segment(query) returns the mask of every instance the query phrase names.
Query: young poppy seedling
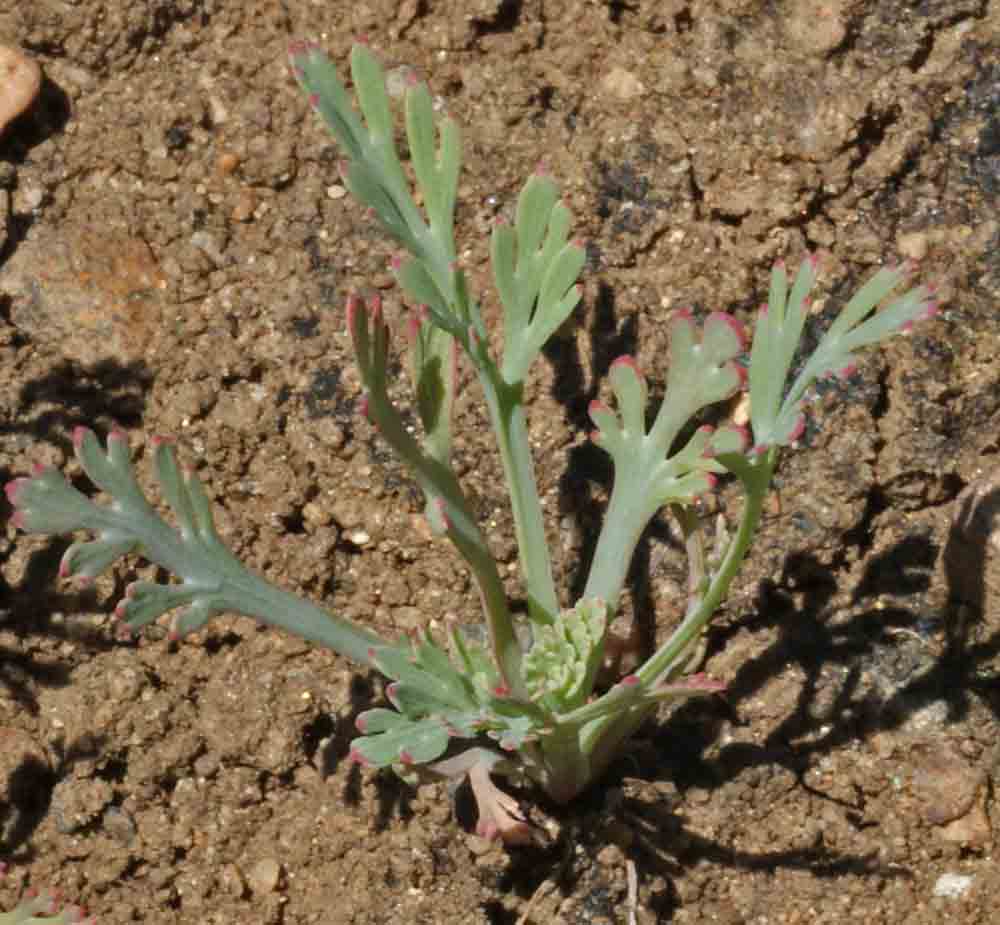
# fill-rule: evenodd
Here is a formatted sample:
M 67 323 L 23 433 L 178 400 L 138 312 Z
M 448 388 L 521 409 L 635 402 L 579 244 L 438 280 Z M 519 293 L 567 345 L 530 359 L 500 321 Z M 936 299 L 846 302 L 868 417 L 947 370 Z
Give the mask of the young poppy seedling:
M 594 782 L 660 703 L 718 692 L 720 682 L 688 672 L 705 628 L 722 603 L 751 545 L 780 453 L 802 435 L 807 391 L 817 379 L 853 369 L 859 351 L 936 313 L 932 290 L 922 285 L 896 295 L 913 269 L 907 265 L 883 268 L 850 300 L 808 357 L 799 353 L 818 261 L 807 256 L 791 276 L 781 262 L 772 269 L 768 303 L 757 316 L 751 343 L 738 319 L 719 311 L 700 321 L 687 310 L 672 313 L 663 398 L 651 409 L 646 376 L 631 356 L 616 359 L 607 375 L 614 403 L 592 402 L 593 441 L 612 459 L 614 483 L 582 595 L 565 607 L 555 585 L 528 436 L 525 382 L 542 349 L 580 302 L 584 248 L 570 238 L 572 219 L 553 180 L 542 170 L 526 180 L 511 222 L 494 225 L 490 250 L 494 284 L 502 310 L 502 347 L 494 353 L 484 317 L 456 255 L 455 213 L 461 150 L 458 126 L 448 117 L 437 118 L 427 85 L 411 80 L 404 91 L 406 165 L 399 147 L 383 70 L 369 47 L 356 45 L 349 60 L 358 112 L 335 67 L 316 45 L 296 42 L 290 49 L 291 70 L 342 150 L 342 181 L 400 250 L 389 264 L 411 313 L 402 338 L 421 432 L 414 436 L 389 396 L 391 332 L 378 298 L 349 297 L 345 315 L 363 387 L 362 412 L 407 467 L 425 497 L 425 513 L 433 531 L 450 539 L 477 582 L 486 628 L 484 640 L 460 626 L 438 639 L 425 630 L 404 641 L 390 640 L 280 589 L 249 571 L 226 549 L 214 526 L 208 499 L 195 473 L 180 469 L 171 443 L 154 439 L 152 465 L 178 526 L 172 528 L 151 508 L 134 477 L 125 434 L 112 430 L 104 448 L 86 428 L 74 433 L 75 453 L 85 473 L 111 502 L 93 501 L 48 467 L 6 486 L 17 526 L 34 533 L 87 533 L 65 552 L 60 574 L 90 581 L 124 555 L 138 553 L 174 576 L 173 583 L 135 582 L 114 613 L 131 632 L 169 613 L 177 637 L 200 628 L 221 611 L 245 614 L 331 648 L 386 675 L 388 705 L 361 713 L 351 755 L 363 765 L 469 783 L 479 808 L 479 832 L 517 844 L 531 835 L 516 801 L 493 785 L 492 776 L 532 782 L 557 801 L 568 801 Z M 689 593 L 683 620 L 644 664 L 609 687 L 597 684 L 635 546 L 653 517 L 665 507 L 677 518 L 689 553 Z M 496 563 L 452 465 L 452 413 L 460 362 L 474 370 L 493 429 L 508 486 L 526 605 L 525 626 L 517 624 Z M 695 504 L 726 472 L 737 478 L 746 497 L 734 531 L 713 531 L 713 549 Z M 726 401 L 749 387 L 750 426 L 690 427 L 705 409 Z

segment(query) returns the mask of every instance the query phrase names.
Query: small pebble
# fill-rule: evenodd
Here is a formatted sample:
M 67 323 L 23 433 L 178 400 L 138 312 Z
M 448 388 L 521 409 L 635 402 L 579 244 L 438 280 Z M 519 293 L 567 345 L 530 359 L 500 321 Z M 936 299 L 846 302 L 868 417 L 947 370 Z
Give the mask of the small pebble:
M 133 843 L 137 833 L 137 828 L 133 817 L 124 809 L 110 805 L 104 812 L 103 820 L 103 826 L 106 833 L 121 845 L 127 846 Z
M 239 156 L 232 152 L 223 152 L 217 157 L 216 165 L 218 172 L 222 175 L 229 175 L 235 172 L 240 163 Z
M 466 840 L 466 844 L 471 853 L 477 857 L 481 857 L 491 852 L 495 847 L 496 843 L 489 839 L 484 838 L 478 835 L 469 835 Z
M 897 241 L 897 249 L 902 256 L 918 261 L 924 259 L 928 253 L 930 241 L 928 233 L 924 231 L 915 231 L 898 235 Z
M 238 197 L 231 216 L 234 222 L 247 222 L 252 219 L 257 205 L 257 199 L 254 193 L 249 190 L 242 190 Z
M 608 844 L 599 850 L 596 857 L 597 862 L 604 867 L 620 867 L 624 865 L 625 858 L 621 848 L 614 844 Z
M 796 53 L 809 55 L 828 55 L 843 44 L 848 33 L 848 17 L 846 0 L 799 0 L 791 9 L 791 15 L 783 18 L 784 29 L 790 45 Z
M 37 97 L 41 89 L 42 75 L 39 65 L 20 51 L 12 47 L 0 45 L 0 136 L 10 123 L 28 109 Z
M 933 895 L 937 897 L 952 898 L 960 898 L 972 885 L 973 877 L 965 875 L 947 873 L 940 876 L 933 887 Z
M 281 871 L 279 863 L 274 858 L 265 858 L 257 862 L 248 873 L 247 881 L 254 894 L 262 894 L 274 892 L 278 885 Z
M 607 94 L 620 100 L 626 101 L 641 96 L 646 92 L 646 88 L 642 81 L 631 72 L 621 67 L 614 67 L 601 79 L 601 88 Z
M 246 894 L 247 884 L 239 867 L 234 864 L 228 864 L 223 867 L 219 875 L 219 879 L 225 891 L 230 895 L 236 898 L 241 898 Z

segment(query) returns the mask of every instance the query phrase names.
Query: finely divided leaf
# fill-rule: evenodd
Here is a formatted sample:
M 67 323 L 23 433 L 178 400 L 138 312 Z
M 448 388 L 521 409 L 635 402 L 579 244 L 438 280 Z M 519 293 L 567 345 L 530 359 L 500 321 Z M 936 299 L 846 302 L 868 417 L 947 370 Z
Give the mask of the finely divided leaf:
M 915 287 L 880 310 L 875 309 L 906 277 L 910 266 L 883 268 L 853 296 L 831 325 L 785 394 L 787 377 L 797 350 L 803 326 L 808 292 L 816 279 L 816 260 L 812 256 L 803 261 L 786 308 L 783 303 L 785 282 L 783 266 L 776 266 L 772 276 L 771 304 L 758 320 L 751 357 L 751 412 L 755 444 L 761 448 L 792 443 L 799 437 L 804 422 L 801 407 L 805 392 L 818 377 L 848 373 L 856 363 L 855 351 L 879 341 L 936 312 L 936 305 L 928 287 Z
M 435 760 L 443 754 L 448 746 L 450 738 L 448 726 L 445 720 L 439 717 L 427 717 L 416 721 L 393 711 L 377 709 L 360 714 L 357 721 L 358 728 L 366 734 L 352 742 L 352 756 L 363 763 L 376 767 L 383 767 L 395 764 L 421 764 Z

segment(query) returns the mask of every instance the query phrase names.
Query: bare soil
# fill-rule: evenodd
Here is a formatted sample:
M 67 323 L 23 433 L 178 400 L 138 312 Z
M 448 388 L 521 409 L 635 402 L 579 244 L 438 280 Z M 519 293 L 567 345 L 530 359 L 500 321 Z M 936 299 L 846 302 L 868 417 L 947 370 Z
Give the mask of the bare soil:
M 52 884 L 111 923 L 798 923 L 989 923 L 998 907 L 1000 587 L 995 514 L 954 520 L 971 502 L 960 493 L 997 473 L 1000 445 L 998 190 L 1000 186 L 1000 3 L 995 0 L 468 0 L 255 0 L 33 0 L 0 5 L 0 41 L 36 56 L 46 73 L 40 102 L 0 138 L 0 474 L 6 480 L 40 461 L 75 469 L 68 439 L 75 425 L 126 428 L 140 457 L 144 435 L 171 433 L 207 483 L 234 551 L 269 577 L 388 633 L 452 617 L 476 621 L 477 600 L 459 560 L 423 528 L 416 488 L 354 409 L 358 394 L 341 309 L 350 290 L 379 290 L 398 317 L 385 240 L 338 184 L 336 148 L 307 110 L 284 65 L 290 38 L 314 37 L 343 65 L 352 40 L 364 34 L 390 68 L 414 68 L 463 127 L 466 163 L 459 216 L 464 259 L 491 313 L 485 233 L 541 160 L 561 183 L 589 255 L 583 304 L 536 370 L 531 425 L 554 550 L 567 601 L 578 584 L 609 483 L 609 469 L 587 443 L 587 410 L 613 357 L 629 351 L 662 384 L 665 318 L 680 305 L 750 315 L 765 298 L 770 264 L 820 250 L 825 274 L 817 326 L 883 261 L 919 257 L 921 278 L 937 281 L 944 312 L 935 321 L 865 357 L 855 377 L 816 396 L 802 449 L 786 456 L 761 537 L 710 637 L 705 670 L 728 685 L 726 696 L 662 714 L 594 790 L 562 809 L 521 792 L 539 832 L 538 846 L 508 852 L 471 834 L 466 801 L 434 785 L 414 789 L 345 761 L 354 715 L 380 698 L 380 683 L 334 655 L 233 617 L 176 646 L 155 628 L 134 644 L 115 642 L 109 614 L 139 563 L 79 592 L 54 574 L 66 542 L 5 532 L 0 549 L 0 855 L 13 870 L 0 887 L 0 909 L 10 908 L 22 886 Z M 457 461 L 500 560 L 514 564 L 513 530 L 493 443 L 471 382 L 459 409 Z M 685 563 L 666 517 L 640 546 L 626 605 L 650 646 L 679 619 Z M 740 500 L 730 485 L 715 500 L 730 515 Z

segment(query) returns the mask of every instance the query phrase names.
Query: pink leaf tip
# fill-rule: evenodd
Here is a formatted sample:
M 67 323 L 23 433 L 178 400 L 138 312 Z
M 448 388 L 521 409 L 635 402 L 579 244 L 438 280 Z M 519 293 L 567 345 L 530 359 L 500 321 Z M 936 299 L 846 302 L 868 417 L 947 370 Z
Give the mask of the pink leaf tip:
M 746 367 L 741 363 L 733 361 L 726 365 L 737 373 L 738 381 L 735 391 L 741 391 L 745 389 L 748 381 L 748 372 Z
M 354 292 L 347 297 L 345 313 L 348 331 L 352 331 L 355 325 L 355 321 L 358 311 L 363 308 L 360 298 Z
M 89 429 L 81 425 L 75 428 L 73 432 L 72 441 L 75 449 L 79 450 L 90 431 Z
M 684 689 L 697 690 L 714 693 L 723 692 L 726 688 L 726 684 L 711 678 L 706 672 L 700 672 L 688 676 L 668 686 Z
M 406 337 L 411 345 L 418 340 L 422 323 L 422 320 L 417 313 L 411 313 L 406 320 Z
M 6 483 L 4 488 L 5 494 L 10 504 L 16 507 L 18 504 L 18 499 L 24 487 L 30 480 L 21 476 Z
M 370 764 L 369 760 L 357 749 L 351 749 L 348 756 L 349 760 L 363 767 L 368 767 Z
M 437 508 L 441 523 L 445 531 L 450 531 L 453 526 L 452 518 L 449 515 L 444 500 L 438 497 L 435 502 Z
M 639 686 L 641 682 L 637 674 L 631 674 L 623 677 L 619 682 L 619 686 L 629 689 L 633 689 Z
M 404 748 L 399 751 L 399 761 L 404 765 L 411 765 L 415 763 L 414 757 L 411 752 Z
M 623 355 L 616 358 L 611 364 L 611 369 L 618 367 L 627 367 L 632 369 L 638 378 L 644 378 L 641 370 L 637 362 L 633 356 L 629 355 Z
M 806 419 L 804 414 L 799 414 L 795 424 L 789 434 L 788 438 L 788 442 L 791 443 L 797 442 L 801 437 L 805 430 L 805 423 Z
M 481 819 L 477 822 L 476 829 L 476 834 L 489 841 L 495 840 L 500 836 L 500 831 L 497 825 L 492 822 Z

